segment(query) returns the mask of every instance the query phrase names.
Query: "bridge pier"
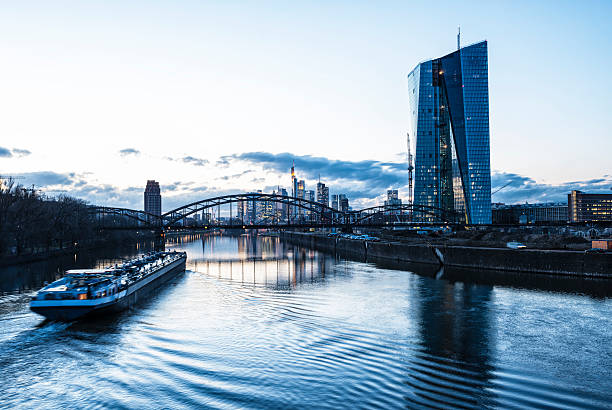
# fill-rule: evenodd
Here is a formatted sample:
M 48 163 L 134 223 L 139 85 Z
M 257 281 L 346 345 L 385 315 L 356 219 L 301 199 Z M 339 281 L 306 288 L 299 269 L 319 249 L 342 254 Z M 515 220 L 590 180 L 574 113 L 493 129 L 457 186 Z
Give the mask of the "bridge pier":
M 165 251 L 165 233 L 162 227 L 154 231 L 155 234 L 154 239 L 154 250 L 157 251 Z

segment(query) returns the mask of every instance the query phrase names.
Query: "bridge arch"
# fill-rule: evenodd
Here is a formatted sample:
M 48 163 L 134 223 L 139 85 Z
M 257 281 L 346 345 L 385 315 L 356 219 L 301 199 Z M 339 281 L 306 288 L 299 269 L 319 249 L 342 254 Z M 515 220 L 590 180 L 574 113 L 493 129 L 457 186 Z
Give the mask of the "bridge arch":
M 125 217 L 136 221 L 146 226 L 162 226 L 162 216 L 152 214 L 144 211 L 116 207 L 96 206 L 92 206 L 88 208 L 89 213 L 93 215 L 97 218 L 103 218 L 107 215 L 111 215 Z
M 416 213 L 422 213 L 435 218 L 444 223 L 457 223 L 459 220 L 460 214 L 456 212 L 453 212 L 440 208 L 423 205 L 409 204 L 404 204 L 400 205 L 388 205 L 376 206 L 362 209 L 355 212 L 359 215 L 355 221 L 356 225 L 376 216 L 384 215 L 388 212 L 397 211 L 406 211 Z
M 254 193 L 227 195 L 197 201 L 177 208 L 167 212 L 161 216 L 165 226 L 170 227 L 174 225 L 184 218 L 200 211 L 224 205 L 241 202 L 270 202 L 283 204 L 292 207 L 301 209 L 319 215 L 321 221 L 325 220 L 330 223 L 344 223 L 346 220 L 346 213 L 334 209 L 325 204 L 300 198 L 272 194 Z

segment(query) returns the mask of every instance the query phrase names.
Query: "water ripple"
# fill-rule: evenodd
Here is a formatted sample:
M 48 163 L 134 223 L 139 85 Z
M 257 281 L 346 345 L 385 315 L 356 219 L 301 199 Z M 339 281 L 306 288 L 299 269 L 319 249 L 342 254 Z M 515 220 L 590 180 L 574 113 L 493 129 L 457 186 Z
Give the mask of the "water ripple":
M 610 330 L 602 325 L 612 313 L 610 301 L 593 302 L 580 295 L 528 294 L 520 291 L 445 282 L 362 263 L 339 260 L 314 252 L 290 251 L 299 257 L 274 264 L 261 258 L 245 263 L 252 276 L 244 280 L 232 264 L 205 262 L 203 250 L 196 264 L 139 308 L 102 322 L 67 324 L 42 322 L 28 310 L 23 295 L 0 296 L 0 408 L 86 407 L 91 408 L 543 408 L 587 409 L 610 408 L 612 386 L 609 378 L 610 348 L 580 350 L 589 340 L 609 340 Z M 554 311 L 557 321 L 565 325 L 555 338 L 542 338 L 543 331 L 550 322 L 541 314 L 543 306 Z M 571 349 L 580 351 L 586 370 L 573 365 Z M 232 256 L 228 247 L 237 239 L 227 239 L 223 253 Z M 275 244 L 269 241 L 249 245 L 256 249 Z M 582 340 L 578 345 L 570 345 L 573 339 Z M 190 252 L 197 248 L 192 242 Z

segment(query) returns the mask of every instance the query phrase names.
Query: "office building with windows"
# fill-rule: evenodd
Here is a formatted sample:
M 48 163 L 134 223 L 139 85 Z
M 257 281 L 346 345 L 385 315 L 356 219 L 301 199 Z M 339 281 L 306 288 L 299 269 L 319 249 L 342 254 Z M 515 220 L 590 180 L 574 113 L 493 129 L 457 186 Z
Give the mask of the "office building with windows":
M 146 186 L 144 193 L 144 211 L 151 214 L 159 216 L 161 215 L 161 196 L 160 187 L 158 182 L 154 180 L 148 180 Z
M 528 204 L 530 203 L 508 205 L 501 203 L 492 204 L 492 224 L 525 224 L 548 223 L 564 223 L 568 221 L 568 205 L 565 203 L 544 203 Z
M 351 210 L 350 205 L 349 207 L 349 202 L 348 198 L 344 195 L 340 194 L 342 195 L 339 195 L 339 203 L 340 211 L 343 212 L 347 212 Z
M 385 214 L 390 215 L 401 215 L 402 213 L 401 206 L 403 201 L 399 197 L 398 190 L 387 190 L 387 198 L 384 202 L 384 207 L 388 207 L 392 208 L 386 211 L 385 210 Z
M 568 194 L 568 212 L 570 222 L 608 221 L 612 221 L 612 194 L 598 193 L 600 194 L 590 194 L 575 190 Z
M 331 206 L 334 210 L 338 210 L 339 208 L 339 197 L 337 194 L 333 194 L 331 197 Z
M 491 192 L 489 124 L 488 66 L 487 42 L 483 41 L 460 49 L 445 56 L 420 63 L 408 76 L 409 95 L 415 158 L 414 201 L 415 205 L 427 206 L 448 212 L 456 212 L 465 223 L 482 224 L 491 223 Z M 415 213 L 416 217 L 426 221 L 432 217 L 425 213 Z
M 326 206 L 329 206 L 329 187 L 327 187 L 324 183 L 318 182 L 317 185 L 317 194 L 316 201 Z

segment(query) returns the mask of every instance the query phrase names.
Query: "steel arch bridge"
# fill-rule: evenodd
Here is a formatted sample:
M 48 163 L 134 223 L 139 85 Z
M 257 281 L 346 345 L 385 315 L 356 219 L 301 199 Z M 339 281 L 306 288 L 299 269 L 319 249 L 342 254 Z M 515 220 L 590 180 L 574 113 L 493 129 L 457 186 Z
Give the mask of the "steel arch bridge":
M 137 210 L 113 207 L 93 206 L 89 208 L 102 229 L 183 229 L 187 227 L 186 218 L 199 212 L 216 209 L 220 212 L 222 206 L 229 207 L 229 223 L 224 224 L 207 222 L 197 225 L 191 225 L 190 228 L 244 228 L 257 229 L 261 228 L 306 227 L 384 226 L 390 223 L 413 223 L 414 216 L 426 223 L 456 224 L 461 222 L 461 215 L 438 208 L 421 205 L 395 205 L 371 207 L 355 211 L 340 211 L 320 203 L 300 198 L 262 193 L 247 193 L 243 194 L 228 195 L 205 199 L 182 206 L 160 215 L 156 215 Z M 243 211 L 241 216 L 237 211 L 234 217 L 231 206 L 238 203 L 251 203 L 251 210 L 255 210 L 257 204 L 282 206 L 285 214 L 282 218 L 277 215 L 277 207 L 272 208 L 275 212 L 258 221 L 252 220 L 245 224 Z
M 92 206 L 88 208 L 90 214 L 103 226 L 117 225 L 118 227 L 127 226 L 132 227 L 126 222 L 131 221 L 135 222 L 140 226 L 149 226 L 154 227 L 163 225 L 159 216 L 144 211 L 125 208 L 98 206 Z
M 426 221 L 433 222 L 440 222 L 444 223 L 457 224 L 462 222 L 463 215 L 458 212 L 445 210 L 441 208 L 423 205 L 409 204 L 403 204 L 401 205 L 383 205 L 366 208 L 356 211 L 358 215 L 357 219 L 354 221 L 356 225 L 363 224 L 369 221 L 371 222 L 377 219 L 390 219 L 384 217 L 397 216 L 400 222 Z
M 329 223 L 340 223 L 343 219 L 344 213 L 336 210 L 326 205 L 316 202 L 304 199 L 278 195 L 258 193 L 245 193 L 247 194 L 228 195 L 202 200 L 188 204 L 170 211 L 160 217 L 171 226 L 185 218 L 197 212 L 234 203 L 261 203 L 268 204 L 272 203 L 286 205 L 288 209 L 293 209 L 294 214 L 298 214 L 295 220 L 299 220 L 299 214 L 307 215 L 307 213 L 317 215 L 319 220 Z M 230 206 L 230 220 L 232 216 Z

